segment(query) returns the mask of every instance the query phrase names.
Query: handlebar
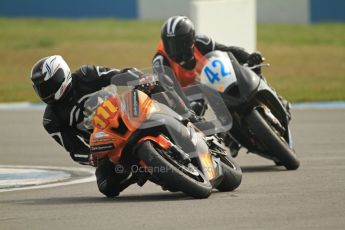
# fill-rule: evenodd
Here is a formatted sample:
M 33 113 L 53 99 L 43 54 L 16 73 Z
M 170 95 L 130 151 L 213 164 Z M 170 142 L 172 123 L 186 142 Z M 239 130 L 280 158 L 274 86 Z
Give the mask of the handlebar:
M 244 67 L 248 67 L 250 69 L 254 69 L 260 67 L 268 67 L 271 65 L 268 63 L 263 63 L 249 67 L 248 64 L 249 63 L 247 63 L 243 64 Z

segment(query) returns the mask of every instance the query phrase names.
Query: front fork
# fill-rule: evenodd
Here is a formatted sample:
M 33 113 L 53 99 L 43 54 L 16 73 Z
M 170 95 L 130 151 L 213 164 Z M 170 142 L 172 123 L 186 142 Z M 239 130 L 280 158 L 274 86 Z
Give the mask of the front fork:
M 285 128 L 284 126 L 273 114 L 271 111 L 266 105 L 263 104 L 253 109 L 256 109 L 264 115 L 266 119 L 279 133 L 285 140 L 288 144 L 291 149 L 293 149 L 293 145 L 292 136 L 290 129 L 288 125 L 290 116 L 288 114 L 286 118 L 287 120 Z

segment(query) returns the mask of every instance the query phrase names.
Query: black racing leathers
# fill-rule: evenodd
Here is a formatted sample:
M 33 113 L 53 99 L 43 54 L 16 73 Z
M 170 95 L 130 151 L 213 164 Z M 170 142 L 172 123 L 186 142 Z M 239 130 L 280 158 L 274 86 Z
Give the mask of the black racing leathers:
M 49 134 L 62 146 L 69 152 L 73 160 L 83 164 L 87 164 L 89 159 L 89 138 L 92 130 L 86 130 L 81 123 L 84 118 L 83 112 L 84 108 L 84 104 L 91 94 L 110 84 L 111 77 L 120 72 L 117 70 L 103 67 L 84 65 L 73 73 L 72 74 L 72 83 L 68 92 L 62 99 L 55 103 L 47 105 L 44 113 L 43 122 L 44 127 Z

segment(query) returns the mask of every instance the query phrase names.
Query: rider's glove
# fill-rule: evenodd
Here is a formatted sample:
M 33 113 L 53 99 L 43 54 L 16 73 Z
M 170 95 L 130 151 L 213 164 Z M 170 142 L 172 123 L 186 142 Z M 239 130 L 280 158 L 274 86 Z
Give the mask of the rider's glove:
M 264 59 L 260 53 L 259 52 L 255 52 L 251 54 L 250 54 L 247 61 L 249 67 L 250 67 L 261 64 L 264 60 Z M 259 75 L 261 74 L 261 67 L 256 67 L 258 68 L 253 69 L 254 72 Z
M 158 83 L 155 79 L 153 75 L 147 74 L 146 75 L 142 75 L 137 86 L 134 88 L 142 91 L 149 95 L 154 91 Z
M 264 60 L 264 59 L 260 53 L 258 52 L 253 52 L 253 53 L 249 55 L 247 62 L 249 67 L 261 64 Z

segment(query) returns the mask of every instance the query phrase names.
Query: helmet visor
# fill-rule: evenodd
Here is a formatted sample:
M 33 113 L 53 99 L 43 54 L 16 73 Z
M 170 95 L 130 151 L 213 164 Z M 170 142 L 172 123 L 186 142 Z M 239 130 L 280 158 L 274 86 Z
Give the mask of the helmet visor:
M 194 38 L 194 34 L 186 34 L 188 35 L 173 37 L 168 37 L 163 41 L 164 45 L 164 47 L 167 53 L 174 61 L 179 62 L 186 61 L 192 58 L 193 54 Z
M 52 100 L 54 100 L 54 95 L 59 89 L 65 79 L 65 74 L 62 68 L 59 68 L 52 77 L 45 81 L 36 82 L 35 81 L 33 85 L 34 89 L 38 95 L 44 102 L 48 102 Z

